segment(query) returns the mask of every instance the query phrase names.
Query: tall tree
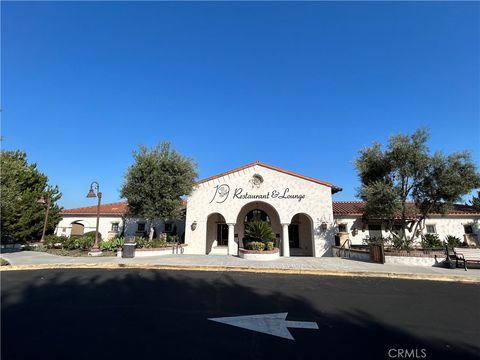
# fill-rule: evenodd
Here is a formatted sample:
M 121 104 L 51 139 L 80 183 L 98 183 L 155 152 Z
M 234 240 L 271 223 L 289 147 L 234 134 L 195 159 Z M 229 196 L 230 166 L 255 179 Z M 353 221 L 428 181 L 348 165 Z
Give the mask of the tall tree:
M 197 176 L 197 165 L 190 159 L 173 150 L 169 142 L 163 142 L 151 149 L 142 145 L 139 150 L 133 153 L 135 161 L 127 170 L 124 183 L 121 189 L 121 196 L 127 199 L 129 206 L 129 215 L 141 217 L 149 221 L 150 225 L 149 238 L 153 240 L 154 228 L 154 219 L 166 220 L 173 219 L 179 216 L 181 209 L 182 197 L 190 194 Z
M 361 187 L 358 194 L 366 203 L 364 215 L 366 219 L 380 219 L 391 229 L 393 224 L 400 225 L 400 230 L 391 232 L 392 236 L 402 241 L 405 247 L 417 237 L 424 224 L 425 219 L 433 211 L 447 211 L 449 206 L 461 200 L 463 196 L 480 186 L 480 176 L 468 152 L 459 152 L 448 155 L 440 153 L 430 154 L 426 144 L 428 137 L 427 130 L 419 129 L 410 136 L 401 134 L 392 136 L 386 149 L 382 150 L 381 145 L 377 142 L 368 148 L 361 150 L 359 156 L 355 162 L 361 182 Z
M 47 233 L 52 232 L 57 224 L 61 219 L 60 214 L 61 208 L 55 203 L 60 199 L 61 195 L 57 186 L 52 186 L 48 184 L 48 176 L 38 171 L 36 163 L 28 164 L 26 153 L 21 151 L 1 151 L 0 155 L 1 175 L 0 179 L 1 203 L 1 230 L 2 238 L 12 238 L 16 240 L 25 241 L 36 239 L 40 239 L 43 229 L 45 213 L 45 204 L 41 204 L 37 201 L 42 197 L 45 199 L 51 199 L 47 228 Z
M 477 207 L 479 207 L 480 209 L 480 191 L 477 191 L 477 195 L 472 197 L 472 199 L 470 201 L 470 205 Z

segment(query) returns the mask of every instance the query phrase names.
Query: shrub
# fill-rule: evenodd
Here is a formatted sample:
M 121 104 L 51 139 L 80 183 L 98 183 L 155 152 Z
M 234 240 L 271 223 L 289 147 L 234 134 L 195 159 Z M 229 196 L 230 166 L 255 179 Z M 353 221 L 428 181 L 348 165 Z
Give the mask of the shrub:
M 271 242 L 266 242 L 265 244 L 266 246 L 266 250 L 270 251 L 274 249 L 274 242 L 269 241 Z
M 63 248 L 69 250 L 74 250 L 78 249 L 83 250 L 87 250 L 91 248 L 93 246 L 95 239 L 94 234 L 93 237 L 90 235 L 82 235 L 84 236 L 79 236 L 71 237 L 67 239 L 63 242 Z M 94 231 L 93 234 L 95 233 Z
M 163 236 L 161 236 L 155 239 L 155 237 L 151 242 L 148 238 L 142 237 L 136 237 L 136 247 L 139 248 L 158 248 L 165 247 L 167 244 L 167 237 Z
M 83 236 L 79 238 L 76 240 L 77 248 L 82 250 L 86 250 L 90 249 L 93 245 L 95 241 L 95 236 L 91 237 L 92 236 Z
M 69 254 L 69 252 L 68 251 L 64 249 L 60 249 L 57 254 L 57 255 L 62 256 L 68 256 Z
M 148 247 L 148 239 L 142 236 L 138 237 L 135 237 L 136 247 L 139 248 L 143 248 Z
M 63 236 L 49 235 L 47 237 L 46 235 L 43 241 L 43 244 L 48 248 L 63 247 L 64 242 L 67 240 L 67 237 Z
M 76 249 L 76 246 L 75 241 L 78 237 L 74 236 L 76 237 L 70 237 L 68 238 L 63 242 L 62 247 L 64 249 L 71 250 Z
M 11 264 L 6 260 L 2 258 L 0 258 L 0 266 L 7 266 Z
M 368 245 L 381 244 L 385 244 L 391 239 L 388 239 L 381 237 L 367 237 L 362 240 L 363 244 Z
M 176 235 L 167 235 L 167 237 L 166 242 L 171 243 L 175 243 L 179 241 L 179 236 L 175 234 Z
M 148 242 L 152 245 L 150 247 L 156 248 L 165 247 L 167 245 L 167 241 L 165 237 L 161 237 L 157 239 L 153 239 L 152 242 Z
M 93 245 L 95 241 L 95 231 L 91 231 L 79 236 L 71 236 L 63 241 L 62 249 L 73 250 L 86 250 L 90 249 Z M 99 246 L 101 243 L 101 233 L 99 233 Z
M 103 251 L 115 251 L 122 247 L 124 243 L 124 239 L 120 237 L 118 237 L 110 240 L 106 240 L 101 242 L 100 245 L 100 249 Z
M 246 249 L 249 250 L 263 251 L 265 248 L 265 243 L 257 241 L 251 241 L 246 244 Z
M 444 240 L 447 245 L 451 248 L 464 246 L 464 242 L 459 238 L 452 235 L 447 235 Z
M 90 237 L 94 239 L 95 239 L 95 235 L 96 231 L 85 232 L 82 236 L 79 237 Z M 99 242 L 102 238 L 102 236 L 100 232 L 99 231 L 98 236 Z
M 443 246 L 441 241 L 438 235 L 436 234 L 425 234 L 422 239 L 422 241 L 421 243 L 423 248 L 440 248 Z
M 31 246 L 30 250 L 40 252 L 45 252 L 47 249 L 47 247 L 40 243 L 35 246 Z
M 384 245 L 390 246 L 395 249 L 398 250 L 408 250 L 412 249 L 412 246 L 414 242 L 414 240 L 410 238 L 411 239 L 403 239 L 392 236 L 391 237 L 385 238 L 383 240 Z
M 275 238 L 273 231 L 269 223 L 261 220 L 253 220 L 246 225 L 245 232 L 245 237 L 247 242 L 269 242 L 274 240 Z

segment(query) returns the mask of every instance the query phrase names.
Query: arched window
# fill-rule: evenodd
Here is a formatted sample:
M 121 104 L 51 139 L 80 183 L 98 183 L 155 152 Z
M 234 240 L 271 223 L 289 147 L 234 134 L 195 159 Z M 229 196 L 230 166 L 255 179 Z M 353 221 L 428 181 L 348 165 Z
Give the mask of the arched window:
M 253 220 L 261 220 L 270 223 L 270 218 L 263 210 L 257 209 L 255 209 L 246 214 L 244 221 L 247 223 Z

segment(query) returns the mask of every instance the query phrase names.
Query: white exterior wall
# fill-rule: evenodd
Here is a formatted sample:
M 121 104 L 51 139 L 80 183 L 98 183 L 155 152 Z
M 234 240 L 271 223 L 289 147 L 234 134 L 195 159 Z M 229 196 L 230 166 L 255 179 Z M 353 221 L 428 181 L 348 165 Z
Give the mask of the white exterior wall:
M 435 225 L 436 233 L 442 241 L 448 235 L 452 235 L 464 240 L 464 225 L 472 225 L 474 234 L 480 239 L 480 217 L 459 217 L 458 215 L 442 216 L 433 215 L 427 219 L 426 218 L 423 234 L 426 234 L 426 225 Z M 335 216 L 335 220 L 336 224 L 347 224 L 347 230 L 349 234 L 349 237 L 353 245 L 363 245 L 363 239 L 369 235 L 368 226 L 366 226 L 365 231 L 362 231 L 362 224 L 361 217 L 353 217 Z M 385 231 L 382 225 L 382 236 L 385 238 L 389 237 L 390 233 Z M 354 227 L 359 231 L 356 236 L 351 235 Z M 410 232 L 407 233 L 410 237 Z
M 138 223 L 145 223 L 145 230 L 148 235 L 149 227 L 149 222 L 139 218 L 129 218 L 125 220 L 120 216 L 100 216 L 99 223 L 99 232 L 104 240 L 115 236 L 116 235 L 121 235 L 123 231 L 125 236 L 135 236 L 137 232 Z M 81 223 L 84 227 L 84 233 L 95 231 L 96 227 L 96 215 L 92 215 L 88 216 L 84 215 L 64 215 L 64 216 L 55 229 L 55 235 L 60 236 L 65 236 L 69 237 L 71 233 L 72 223 Z M 177 227 L 177 233 L 180 238 L 185 230 L 185 221 L 181 220 L 176 220 L 169 223 L 171 223 Z M 157 236 L 161 233 L 165 232 L 165 224 L 161 221 L 154 221 Z M 119 223 L 118 233 L 111 232 L 112 223 Z
M 69 237 L 71 233 L 72 223 L 81 223 L 84 227 L 84 233 L 88 232 L 95 231 L 96 227 L 96 215 L 91 216 L 64 216 L 57 226 L 55 232 L 56 236 L 65 236 Z M 112 223 L 119 223 L 119 232 L 121 232 L 123 224 L 123 220 L 121 216 L 113 216 L 107 217 L 101 216 L 99 222 L 99 233 L 102 235 L 102 239 L 107 239 L 108 235 L 112 227 Z
M 245 205 L 256 202 L 267 204 L 274 208 L 277 214 L 270 213 L 271 218 L 277 215 L 281 224 L 290 224 L 294 215 L 301 213 L 305 214 L 311 219 L 314 245 L 313 256 L 319 257 L 326 254 L 334 243 L 335 228 L 333 222 L 332 196 L 330 187 L 257 165 L 247 168 L 197 185 L 188 199 L 187 206 L 185 242 L 189 246 L 185 249 L 187 253 L 206 254 L 207 219 L 210 214 L 219 213 L 224 217 L 227 224 L 236 224 L 243 219 L 238 220 L 240 212 Z M 262 195 L 269 194 L 268 199 L 242 199 L 234 196 L 236 189 L 243 189 L 241 194 Z M 297 194 L 306 196 L 300 200 L 296 198 L 281 198 L 273 195 L 276 190 L 282 196 L 287 188 L 289 195 Z M 258 174 L 263 177 L 263 183 L 257 188 L 250 182 L 254 174 Z M 217 188 L 225 183 L 229 189 L 229 193 L 223 197 L 218 196 Z M 235 241 L 242 238 L 237 225 Z M 322 230 L 321 225 L 324 221 L 327 225 L 327 230 Z M 192 225 L 195 221 L 197 227 L 192 231 Z M 275 233 L 280 229 L 274 229 Z
M 437 234 L 441 237 L 439 238 L 443 240 L 446 235 L 452 235 L 464 240 L 464 225 L 472 225 L 473 233 L 477 235 L 477 238 L 480 238 L 480 217 L 473 217 L 469 218 L 465 217 L 460 217 L 457 215 L 453 215 L 448 217 L 434 216 L 426 220 L 426 225 L 435 225 Z

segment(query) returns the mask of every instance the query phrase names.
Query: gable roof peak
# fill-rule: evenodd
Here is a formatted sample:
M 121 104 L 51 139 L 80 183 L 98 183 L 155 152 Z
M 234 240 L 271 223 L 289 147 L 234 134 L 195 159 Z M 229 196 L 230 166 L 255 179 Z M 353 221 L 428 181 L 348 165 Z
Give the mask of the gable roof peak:
M 337 192 L 342 191 L 342 188 L 336 186 L 330 183 L 306 176 L 290 171 L 271 165 L 265 163 L 258 160 L 248 164 L 235 169 L 212 176 L 204 179 L 197 182 L 196 185 L 220 178 L 239 171 L 244 170 L 251 167 L 256 165 L 260 166 L 289 175 L 296 177 L 319 184 L 326 186 L 331 188 L 332 194 Z

